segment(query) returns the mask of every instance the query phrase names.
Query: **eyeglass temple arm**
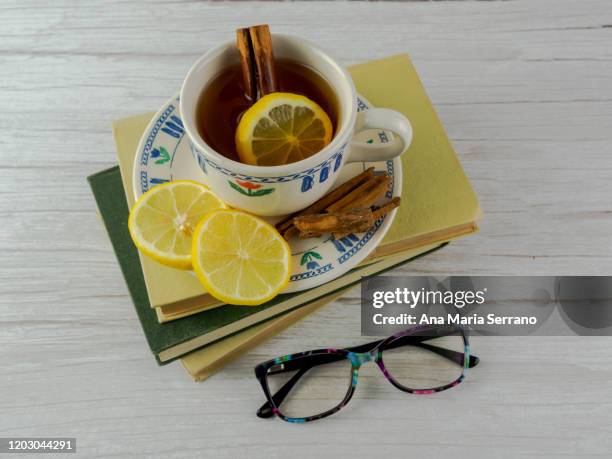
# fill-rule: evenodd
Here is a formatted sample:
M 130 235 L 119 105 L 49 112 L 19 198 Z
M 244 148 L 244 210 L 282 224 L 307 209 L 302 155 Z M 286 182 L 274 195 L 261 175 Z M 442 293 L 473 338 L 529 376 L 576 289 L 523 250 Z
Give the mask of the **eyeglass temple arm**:
M 311 368 L 318 365 L 330 363 L 343 360 L 346 356 L 333 354 L 320 354 L 322 355 L 311 356 L 307 359 L 300 361 L 299 359 L 283 363 L 282 369 L 268 373 L 271 374 L 276 374 L 294 370 L 301 369 L 277 391 L 272 397 L 276 406 L 279 406 L 299 379 Z M 408 335 L 392 342 L 385 349 L 391 349 L 406 345 L 413 345 L 426 349 L 450 360 L 460 365 L 463 365 L 464 354 L 462 353 L 427 344 L 422 342 L 435 337 L 425 336 L 412 336 Z M 380 340 L 346 349 L 349 351 L 357 353 L 366 352 L 374 348 L 383 341 Z M 268 418 L 274 415 L 270 404 L 267 400 L 257 411 L 257 416 L 261 418 Z M 469 368 L 472 368 L 479 363 L 479 357 L 470 354 L 469 359 Z

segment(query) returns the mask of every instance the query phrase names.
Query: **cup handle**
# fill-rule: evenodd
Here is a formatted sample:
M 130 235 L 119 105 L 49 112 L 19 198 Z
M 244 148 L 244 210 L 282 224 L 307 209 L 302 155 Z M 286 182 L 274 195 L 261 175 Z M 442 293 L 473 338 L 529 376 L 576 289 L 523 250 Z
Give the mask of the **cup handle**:
M 355 133 L 369 129 L 379 129 L 392 131 L 395 135 L 387 142 L 381 143 L 371 143 L 355 140 L 351 140 L 349 154 L 346 162 L 372 162 L 388 160 L 396 157 L 400 155 L 410 146 L 413 134 L 411 125 L 408 119 L 402 114 L 396 111 L 384 108 L 374 108 L 358 112 L 355 128 Z

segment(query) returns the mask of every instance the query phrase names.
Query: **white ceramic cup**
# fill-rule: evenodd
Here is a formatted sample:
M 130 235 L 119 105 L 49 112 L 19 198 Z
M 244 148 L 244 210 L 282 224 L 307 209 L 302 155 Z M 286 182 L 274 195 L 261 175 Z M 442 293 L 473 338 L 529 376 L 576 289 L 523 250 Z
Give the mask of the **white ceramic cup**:
M 199 134 L 196 122 L 196 109 L 199 97 L 209 82 L 228 66 L 239 62 L 239 56 L 233 41 L 205 53 L 192 67 L 185 78 L 180 95 L 180 110 L 183 123 L 190 141 L 192 152 L 205 176 L 205 183 L 222 199 L 231 206 L 264 216 L 275 216 L 289 214 L 305 208 L 323 196 L 329 191 L 343 166 L 346 162 L 387 160 L 399 155 L 407 149 L 412 139 L 412 128 L 405 116 L 398 112 L 382 108 L 375 108 L 358 112 L 358 102 L 354 85 L 348 72 L 327 54 L 315 46 L 299 38 L 276 34 L 272 36 L 275 57 L 290 59 L 313 68 L 327 80 L 337 97 L 339 117 L 336 132 L 331 142 L 315 155 L 300 161 L 280 166 L 252 166 L 228 159 L 211 148 Z M 396 133 L 388 143 L 369 143 L 353 140 L 354 134 L 367 129 L 381 129 Z

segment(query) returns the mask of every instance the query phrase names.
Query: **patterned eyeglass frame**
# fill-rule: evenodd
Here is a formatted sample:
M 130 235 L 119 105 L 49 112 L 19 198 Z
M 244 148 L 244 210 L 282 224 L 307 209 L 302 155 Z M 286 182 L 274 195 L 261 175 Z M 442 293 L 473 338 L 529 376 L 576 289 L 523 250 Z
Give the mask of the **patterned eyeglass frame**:
M 468 369 L 478 365 L 479 358 L 470 354 L 467 330 L 459 326 L 417 326 L 399 332 L 384 339 L 344 349 L 331 348 L 314 350 L 282 356 L 262 363 L 255 367 L 255 374 L 261 385 L 267 400 L 257 411 L 257 416 L 261 418 L 269 418 L 275 415 L 288 422 L 295 423 L 303 423 L 323 418 L 335 413 L 345 406 L 353 396 L 357 382 L 359 369 L 364 362 L 374 361 L 390 383 L 401 391 L 416 394 L 429 394 L 439 392 L 456 386 L 464 380 Z M 298 381 L 309 369 L 318 365 L 339 361 L 347 358 L 351 364 L 352 379 L 344 399 L 335 407 L 322 413 L 307 417 L 298 418 L 285 416 L 278 408 Z M 385 367 L 383 360 L 384 349 L 392 349 L 405 345 L 412 345 L 433 352 L 462 366 L 462 373 L 457 379 L 445 385 L 429 389 L 412 389 L 404 386 L 394 379 Z M 424 341 L 453 334 L 458 333 L 463 338 L 464 346 L 463 353 L 428 344 Z M 267 375 L 299 370 L 272 396 L 267 381 Z M 270 371 L 275 366 L 280 367 Z

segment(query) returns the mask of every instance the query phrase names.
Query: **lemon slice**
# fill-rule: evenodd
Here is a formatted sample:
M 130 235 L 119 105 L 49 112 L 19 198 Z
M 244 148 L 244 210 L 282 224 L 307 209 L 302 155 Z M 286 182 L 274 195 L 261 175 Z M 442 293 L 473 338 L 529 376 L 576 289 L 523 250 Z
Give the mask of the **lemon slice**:
M 261 304 L 274 297 L 286 286 L 289 280 L 291 252 L 287 243 L 274 227 L 256 217 L 241 211 L 227 209 L 215 211 L 207 215 L 198 225 L 194 234 L 192 252 L 193 267 L 200 281 L 211 295 L 224 302 L 237 305 L 256 305 Z
M 162 264 L 181 269 L 192 269 L 191 256 L 192 236 L 198 222 L 207 214 L 214 210 L 227 207 L 224 203 L 204 185 L 190 181 L 175 181 L 156 186 L 141 196 L 130 211 L 128 226 L 132 238 L 136 246 L 145 254 Z
M 270 166 L 287 164 L 304 159 L 316 153 L 326 146 L 331 140 L 333 132 L 332 124 L 329 117 L 317 103 L 303 96 L 290 93 L 275 93 L 264 96 L 245 112 L 240 121 L 236 131 L 236 147 L 241 161 L 251 165 Z

